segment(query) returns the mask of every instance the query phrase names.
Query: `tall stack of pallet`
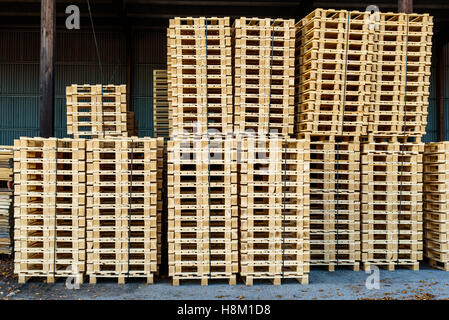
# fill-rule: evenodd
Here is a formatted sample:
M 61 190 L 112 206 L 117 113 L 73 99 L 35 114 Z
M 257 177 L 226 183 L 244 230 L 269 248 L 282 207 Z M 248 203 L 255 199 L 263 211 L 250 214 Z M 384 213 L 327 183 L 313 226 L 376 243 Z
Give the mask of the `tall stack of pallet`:
M 163 70 L 155 69 L 153 72 L 153 113 L 154 135 L 156 137 L 170 137 L 170 127 L 168 97 L 168 87 L 167 70 Z
M 422 224 L 423 219 L 422 204 L 422 154 L 425 146 L 421 143 L 421 136 L 425 133 L 429 92 L 432 26 L 432 18 L 425 14 L 411 14 L 379 13 L 378 26 L 374 25 L 373 48 L 372 55 L 371 93 L 368 131 L 369 135 L 362 144 L 362 260 L 367 270 L 370 265 L 386 266 L 390 270 L 402 265 L 417 270 L 423 253 L 422 242 L 423 235 Z
M 296 24 L 296 81 L 297 85 L 296 100 L 296 133 L 311 132 L 315 134 L 330 135 L 340 135 L 349 134 L 359 136 L 367 133 L 367 116 L 366 111 L 369 107 L 370 91 L 371 53 L 370 41 L 371 35 L 366 25 L 366 19 L 369 14 L 364 12 L 326 9 L 316 9 Z
M 11 234 L 10 215 L 13 198 L 12 200 L 13 194 L 10 188 L 13 180 L 13 152 L 11 146 L 0 146 L 0 254 L 11 254 Z
M 173 285 L 179 285 L 180 280 L 189 279 L 200 279 L 202 285 L 207 285 L 210 279 L 227 279 L 230 284 L 236 284 L 236 277 L 238 270 L 238 209 L 237 186 L 237 140 L 231 136 L 227 136 L 217 139 L 202 136 L 201 138 L 177 137 L 168 142 L 168 230 L 169 276 L 173 277 Z
M 315 266 L 325 266 L 329 271 L 333 271 L 336 266 L 347 266 L 355 270 L 359 269 L 361 255 L 360 232 L 360 147 L 359 138 L 352 136 L 315 135 L 301 134 L 310 141 L 310 251 L 310 265 Z
M 111 136 L 128 136 L 128 115 L 126 101 L 126 85 L 71 85 L 66 88 L 67 112 L 67 133 L 72 135 L 76 138 L 101 138 Z M 130 114 L 130 135 L 136 134 L 136 125 Z
M 326 266 L 331 272 L 337 266 L 343 265 L 358 270 L 361 256 L 360 231 L 360 137 L 368 132 L 366 122 L 370 96 L 370 80 L 371 60 L 369 56 L 369 48 L 370 33 L 365 24 L 366 13 L 353 11 L 317 9 L 296 24 L 296 135 L 310 140 L 310 265 Z
M 14 142 L 14 208 L 15 228 L 14 232 L 15 250 L 15 272 L 19 277 L 19 283 L 23 283 L 32 277 L 45 277 L 48 283 L 52 283 L 58 277 L 74 277 L 78 283 L 82 283 L 85 269 L 85 198 L 86 194 L 85 181 L 85 140 L 79 139 L 64 139 L 22 138 Z
M 377 137 L 369 136 L 367 141 L 362 144 L 362 163 L 361 168 L 362 178 L 362 259 L 365 269 L 369 270 L 371 265 L 382 266 L 394 271 L 395 266 L 406 266 L 415 270 L 419 270 L 419 262 L 422 258 L 423 223 L 422 206 L 422 174 L 423 170 L 422 157 L 424 146 L 422 142 L 412 142 L 406 137 L 389 136 L 385 137 Z
M 303 284 L 308 284 L 309 258 L 309 238 L 308 141 L 284 138 L 270 139 L 248 137 L 241 140 L 242 147 L 240 167 L 240 183 L 239 187 L 240 205 L 240 272 L 247 286 L 252 284 L 254 279 L 270 279 L 275 284 L 281 284 L 282 279 L 293 278 Z
M 220 133 L 227 133 L 232 132 L 232 84 L 231 61 L 231 31 L 229 18 L 206 18 L 178 18 L 170 19 L 170 25 L 168 29 L 168 49 L 167 53 L 168 73 L 169 107 L 170 113 L 169 118 L 173 136 L 189 133 L 203 134 L 207 132 Z
M 326 264 L 333 270 L 333 265 L 348 264 L 358 267 L 360 257 L 366 268 L 373 264 L 386 265 L 391 269 L 396 264 L 416 267 L 423 250 L 418 244 L 422 230 L 422 207 L 419 196 L 419 180 L 422 175 L 422 160 L 420 156 L 423 146 L 419 141 L 426 128 L 432 27 L 432 19 L 428 15 L 377 13 L 373 16 L 365 12 L 317 9 L 297 24 L 296 40 L 297 52 L 296 75 L 296 136 L 311 136 L 311 264 Z M 380 168 L 379 158 L 389 162 Z M 392 201 L 382 208 L 381 201 Z M 388 182 L 377 182 L 382 176 Z M 393 193 L 388 196 L 384 195 L 387 189 Z M 346 256 L 345 252 L 353 252 L 352 257 Z M 412 172 L 415 178 L 407 180 Z M 356 170 L 360 162 L 362 171 Z M 379 212 L 388 206 L 387 212 Z M 379 254 L 383 249 L 385 254 Z
M 235 20 L 233 27 L 233 48 L 234 114 L 234 127 L 236 132 L 254 132 L 263 133 L 274 132 L 287 136 L 294 133 L 294 75 L 295 35 L 294 20 L 247 18 L 243 17 Z
M 158 182 L 158 171 L 160 159 L 163 155 L 163 140 L 150 138 L 109 138 L 105 139 L 94 139 L 87 142 L 87 273 L 91 283 L 95 283 L 98 277 L 116 278 L 120 284 L 125 282 L 125 278 L 145 278 L 148 283 L 152 283 L 154 275 L 158 270 L 160 235 L 160 214 L 158 206 L 158 193 L 160 189 Z
M 423 184 L 424 228 L 425 254 L 433 267 L 449 271 L 449 209 L 448 205 L 449 201 L 449 142 L 440 142 L 436 143 L 430 143 L 425 145 L 423 164 L 424 168 Z
M 370 111 L 368 132 L 373 135 L 421 136 L 426 133 L 427 115 L 429 92 L 432 43 L 432 33 L 433 23 L 432 18 L 427 14 L 411 14 L 379 13 L 379 28 L 374 32 L 372 59 L 372 78 Z

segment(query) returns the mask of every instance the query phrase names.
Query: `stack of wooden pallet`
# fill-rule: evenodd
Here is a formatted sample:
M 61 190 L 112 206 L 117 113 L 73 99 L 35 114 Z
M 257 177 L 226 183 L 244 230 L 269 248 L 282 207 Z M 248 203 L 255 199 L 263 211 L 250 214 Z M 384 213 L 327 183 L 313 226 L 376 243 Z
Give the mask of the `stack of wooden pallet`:
M 423 167 L 422 162 L 422 154 L 424 150 L 424 144 L 420 142 L 414 142 L 405 137 L 369 137 L 362 145 L 361 171 L 362 178 L 362 259 L 365 269 L 369 270 L 371 265 L 384 266 L 393 271 L 396 265 L 403 265 L 418 271 L 423 249 L 422 180 Z
M 433 267 L 449 271 L 449 209 L 448 205 L 449 201 L 449 142 L 439 142 L 437 143 L 430 143 L 425 145 L 423 164 L 424 168 L 424 200 L 424 225 L 425 247 L 425 254 Z
M 238 270 L 238 209 L 237 186 L 237 140 L 231 136 L 226 136 L 221 139 L 212 139 L 204 136 L 200 138 L 184 137 L 176 137 L 168 143 L 168 232 L 169 276 L 173 277 L 173 284 L 178 286 L 181 279 L 200 279 L 202 285 L 207 285 L 209 279 L 228 279 L 230 284 L 235 284 Z
M 396 135 L 421 136 L 426 133 L 427 115 L 429 92 L 432 43 L 432 31 L 433 23 L 432 18 L 427 14 L 413 14 L 379 13 L 379 30 L 375 30 L 371 54 L 372 58 L 372 72 L 371 99 L 368 131 L 374 135 Z
M 251 285 L 254 279 L 270 279 L 275 284 L 281 284 L 282 279 L 293 278 L 304 284 L 308 284 L 309 258 L 309 223 L 308 142 L 301 140 L 284 138 L 274 139 L 269 139 L 248 137 L 241 140 L 242 147 L 240 169 L 240 183 L 239 187 L 240 201 L 240 272 L 247 285 Z
M 111 136 L 128 136 L 128 118 L 126 100 L 126 85 L 73 85 L 66 88 L 67 111 L 67 133 L 72 135 L 76 138 L 101 138 Z M 134 127 L 135 123 L 130 116 L 130 125 Z M 136 128 L 130 128 L 131 135 L 135 133 Z
M 247 18 L 243 17 L 235 20 L 233 27 L 233 49 L 234 95 L 234 126 L 236 132 L 257 132 L 262 133 L 275 132 L 286 136 L 294 132 L 294 73 L 295 35 L 294 20 Z
M 359 136 L 367 133 L 367 113 L 371 93 L 370 84 L 371 58 L 369 53 L 371 36 L 365 22 L 370 13 L 363 12 L 326 9 L 316 9 L 296 24 L 296 80 L 297 84 L 296 105 L 296 131 L 327 135 L 348 133 Z
M 355 271 L 359 269 L 361 254 L 360 231 L 360 145 L 358 137 L 350 136 L 331 136 L 302 134 L 310 143 L 310 265 L 315 266 L 326 266 L 330 272 L 337 266 L 351 266 Z
M 15 272 L 19 277 L 19 283 L 24 283 L 31 277 L 45 277 L 50 284 L 58 277 L 74 277 L 78 283 L 82 283 L 85 269 L 85 198 L 86 194 L 85 175 L 85 140 L 29 138 L 22 138 L 14 143 L 14 210 L 15 223 L 14 230 L 15 252 Z
M 153 113 L 154 135 L 156 137 L 169 137 L 171 128 L 169 124 L 170 123 L 169 116 L 168 93 L 168 87 L 167 70 L 159 70 L 155 69 L 153 72 Z
M 296 133 L 298 137 L 311 134 L 311 264 L 325 264 L 332 270 L 334 264 L 350 264 L 356 269 L 361 259 L 367 269 L 373 264 L 386 265 L 391 269 L 396 265 L 407 265 L 416 269 L 423 250 L 418 241 L 422 235 L 422 206 L 419 196 L 419 180 L 422 175 L 422 145 L 419 141 L 425 131 L 431 51 L 432 19 L 428 15 L 379 13 L 378 21 L 365 12 L 317 9 L 297 23 L 296 38 L 297 61 L 296 66 Z M 332 230 L 333 238 L 329 238 L 327 230 Z M 405 181 L 411 174 L 416 178 Z M 386 161 L 381 168 L 380 158 Z M 330 248 L 339 252 L 334 256 Z M 387 182 L 377 182 L 384 177 Z M 363 164 L 358 172 L 359 161 Z M 360 141 L 365 142 L 360 146 L 356 146 Z M 362 204 L 358 200 L 361 192 Z M 344 255 L 352 251 L 352 256 Z
M 11 254 L 11 236 L 10 215 L 12 202 L 12 192 L 11 187 L 13 175 L 13 152 L 11 146 L 0 146 L 0 254 Z
M 206 18 L 178 18 L 170 19 L 170 26 L 167 31 L 168 35 L 168 50 L 167 54 L 170 121 L 173 135 L 192 133 L 218 132 L 223 133 L 232 132 L 232 81 L 231 58 L 231 31 L 229 18 Z
M 422 154 L 425 146 L 420 142 L 426 126 L 429 89 L 432 25 L 432 18 L 425 14 L 411 14 L 379 13 L 378 27 L 374 26 L 372 55 L 371 93 L 369 113 L 368 136 L 362 146 L 362 260 L 367 270 L 371 264 L 385 266 L 392 270 L 397 265 L 404 265 L 417 270 L 422 256 L 423 221 L 422 202 Z
M 370 69 L 370 60 L 368 56 L 370 34 L 365 25 L 366 13 L 341 10 L 330 10 L 317 9 L 296 24 L 296 94 L 295 98 L 296 110 L 296 136 L 310 140 L 310 265 L 326 266 L 332 272 L 337 265 L 350 266 L 355 270 L 359 270 L 361 254 L 360 231 L 360 137 L 367 132 L 366 115 L 370 94 L 369 79 L 366 74 Z
M 125 282 L 125 278 L 146 278 L 148 283 L 152 283 L 154 275 L 158 270 L 158 262 L 160 258 L 160 208 L 158 201 L 158 195 L 161 191 L 161 185 L 158 176 L 158 169 L 161 165 L 163 153 L 163 140 L 151 138 L 109 138 L 105 139 L 95 139 L 87 141 L 87 274 L 90 278 L 90 283 L 95 283 L 98 277 L 116 278 L 120 284 Z

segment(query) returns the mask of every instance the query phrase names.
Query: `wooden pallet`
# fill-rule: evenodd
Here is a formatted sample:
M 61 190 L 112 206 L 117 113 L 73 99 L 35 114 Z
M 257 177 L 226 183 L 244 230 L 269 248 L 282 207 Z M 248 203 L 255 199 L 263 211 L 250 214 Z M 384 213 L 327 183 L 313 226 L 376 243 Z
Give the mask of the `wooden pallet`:
M 155 137 L 166 137 L 170 136 L 169 114 L 168 93 L 168 77 L 166 69 L 154 69 L 153 72 L 153 117 L 154 129 Z
M 323 136 L 300 134 L 310 139 L 310 229 L 311 239 L 310 262 L 311 266 L 325 266 L 332 272 L 336 266 L 350 266 L 356 271 L 359 267 L 361 256 L 360 229 L 360 146 L 358 137 L 350 136 Z
M 199 279 L 204 286 L 209 280 L 218 279 L 227 279 L 230 284 L 235 284 L 238 270 L 238 219 L 237 184 L 237 140 L 231 136 L 216 142 L 204 136 L 197 139 L 190 137 L 176 138 L 168 142 L 168 242 L 169 274 L 173 279 L 173 285 L 179 285 L 180 280 L 189 279 Z
M 129 130 L 132 136 L 135 132 L 137 126 L 134 121 L 128 122 L 127 108 L 126 101 L 126 85 L 73 85 L 66 87 L 67 111 L 67 132 L 77 138 L 92 138 L 114 136 L 128 136 L 128 123 L 131 127 Z
M 423 247 L 422 242 L 423 237 L 422 174 L 423 170 L 422 159 L 424 144 L 419 141 L 408 141 L 410 137 L 374 136 L 368 136 L 362 144 L 361 169 L 361 183 L 362 202 L 361 213 L 362 245 L 362 260 L 365 269 L 372 265 L 386 266 L 392 270 L 397 265 L 409 266 L 416 271 L 419 267 L 419 262 L 422 258 Z
M 163 155 L 163 138 L 110 138 L 106 139 L 95 139 L 87 141 L 87 274 L 90 278 L 90 283 L 95 283 L 98 278 L 116 278 L 121 285 L 128 278 L 143 278 L 152 284 L 154 275 L 158 272 L 158 261 L 160 261 L 161 229 L 161 220 L 160 216 L 162 208 L 160 204 L 161 178 L 160 174 L 161 162 Z
M 82 275 L 85 270 L 85 198 L 86 194 L 85 185 L 85 155 L 86 141 L 81 139 L 33 138 L 23 138 L 14 141 L 14 216 L 15 272 L 19 277 L 19 282 L 23 283 L 32 277 L 44 277 L 51 282 L 58 277 L 75 277 L 78 281 L 82 281 Z
M 338 134 L 347 133 L 361 135 L 401 135 L 420 136 L 426 133 L 431 57 L 432 18 L 426 14 L 413 15 L 386 13 L 379 13 L 378 28 L 371 28 L 366 22 L 369 18 L 369 13 L 363 12 L 326 9 L 317 9 L 296 24 L 296 91 L 295 95 L 296 115 L 296 132 L 311 132 L 325 134 Z
M 168 47 L 167 56 L 168 72 L 169 127 L 174 135 L 189 133 L 197 133 L 201 134 L 210 131 L 223 133 L 232 132 L 232 76 L 231 53 L 231 31 L 228 18 L 206 18 L 178 18 L 170 19 L 170 25 L 167 31 L 168 35 Z
M 448 199 L 449 191 L 448 186 L 449 169 L 448 171 L 449 149 L 449 142 L 437 142 L 435 143 L 428 143 L 425 145 L 423 161 L 424 171 L 424 188 L 424 200 L 423 204 L 424 210 L 424 237 L 425 255 L 429 260 L 432 267 L 444 270 L 449 272 L 449 215 Z
M 365 24 L 367 13 L 355 11 L 317 9 L 296 24 L 296 94 L 295 98 L 296 112 L 296 133 L 310 132 L 326 135 L 349 134 L 362 135 L 366 134 L 367 110 L 369 106 L 370 88 L 370 80 L 366 75 L 371 71 L 371 60 L 369 54 L 370 33 Z
M 405 133 L 410 136 L 420 136 L 424 134 L 427 122 L 427 116 L 430 76 L 433 18 L 426 14 L 414 15 L 387 13 L 379 13 L 379 30 L 373 33 L 372 47 L 373 51 L 372 55 L 370 113 L 368 132 L 373 135 L 401 135 Z
M 309 270 L 309 221 L 308 142 L 304 140 L 288 139 L 268 139 L 248 137 L 241 139 L 241 162 L 239 166 L 240 182 L 239 186 L 240 202 L 240 273 L 247 285 L 252 285 L 254 279 L 271 279 L 274 284 L 280 284 L 282 279 L 293 278 L 304 284 L 308 281 L 307 275 Z
M 13 198 L 13 194 L 11 189 L 13 178 L 13 149 L 9 146 L 0 146 L 0 254 L 11 254 L 11 227 L 10 222 Z
M 294 20 L 247 18 L 243 17 L 235 20 L 233 27 L 233 52 L 234 90 L 234 128 L 236 132 L 259 132 L 263 133 L 274 132 L 286 136 L 293 133 L 294 111 Z

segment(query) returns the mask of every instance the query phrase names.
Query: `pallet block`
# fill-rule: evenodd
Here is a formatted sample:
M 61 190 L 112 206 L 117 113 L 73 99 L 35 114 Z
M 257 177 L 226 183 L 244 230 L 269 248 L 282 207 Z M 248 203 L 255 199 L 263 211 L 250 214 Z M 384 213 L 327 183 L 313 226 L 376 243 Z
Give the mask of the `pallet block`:
M 160 260 L 161 240 L 161 216 L 160 194 L 162 186 L 160 172 L 162 164 L 163 150 L 163 138 L 109 138 L 107 139 L 95 139 L 87 141 L 87 274 L 90 278 L 90 283 L 95 283 L 97 278 L 116 278 L 119 284 L 130 278 L 140 278 L 147 279 L 147 283 L 152 283 L 154 274 L 158 273 L 158 264 Z
M 19 277 L 19 282 L 24 282 L 33 277 L 43 277 L 53 283 L 55 278 L 66 277 L 75 277 L 77 281 L 82 281 L 82 276 L 85 271 L 86 254 L 85 241 L 86 213 L 86 174 L 85 159 L 86 141 L 82 139 L 32 138 L 22 138 L 14 141 L 14 210 L 15 272 Z
M 424 237 L 425 255 L 429 260 L 432 267 L 443 270 L 449 271 L 449 234 L 448 197 L 449 193 L 448 182 L 449 172 L 448 168 L 449 158 L 449 142 L 438 142 L 434 143 L 425 143 L 423 162 L 424 170 L 424 187 L 424 198 L 423 202 L 424 208 Z
M 271 279 L 274 284 L 281 284 L 282 279 L 293 278 L 304 284 L 308 282 L 309 262 L 309 211 L 308 142 L 304 140 L 277 138 L 268 139 L 257 137 L 242 137 L 241 142 L 241 161 L 239 165 L 240 223 L 240 273 L 247 285 L 252 285 L 254 279 Z
M 362 261 L 366 270 L 371 265 L 387 266 L 392 271 L 396 265 L 410 267 L 414 270 L 419 269 L 419 263 L 423 255 L 423 226 L 422 183 L 423 171 L 422 156 L 424 149 L 424 144 L 419 141 L 408 141 L 411 137 L 369 136 L 361 145 L 362 152 L 361 161 L 361 183 L 362 202 L 361 213 L 362 245 Z
M 294 20 L 274 19 L 247 18 L 243 17 L 235 20 L 232 30 L 233 38 L 234 106 L 234 130 L 241 133 L 246 132 L 273 133 L 273 132 L 287 136 L 293 134 L 294 126 Z
M 197 138 L 189 137 L 178 137 L 168 142 L 167 148 L 168 156 L 168 239 L 169 276 L 173 278 L 173 285 L 179 285 L 181 280 L 192 279 L 201 280 L 201 285 L 207 285 L 209 280 L 222 279 L 227 279 L 230 284 L 235 284 L 238 270 L 238 220 L 237 175 L 237 140 L 231 136 L 224 136 L 220 139 L 216 140 L 206 136 Z
M 169 127 L 174 135 L 193 133 L 201 134 L 209 132 L 225 133 L 232 132 L 233 113 L 232 104 L 231 36 L 231 31 L 228 18 L 177 18 L 171 19 L 167 30 L 168 44 L 167 54 L 168 78 Z
M 13 193 L 10 188 L 13 180 L 13 151 L 11 146 L 0 146 L 0 254 L 4 254 L 11 255 L 11 237 L 10 216 L 10 212 L 12 208 L 13 198 Z
M 168 97 L 168 77 L 166 69 L 154 69 L 153 72 L 153 118 L 155 137 L 166 137 L 170 136 L 170 127 Z

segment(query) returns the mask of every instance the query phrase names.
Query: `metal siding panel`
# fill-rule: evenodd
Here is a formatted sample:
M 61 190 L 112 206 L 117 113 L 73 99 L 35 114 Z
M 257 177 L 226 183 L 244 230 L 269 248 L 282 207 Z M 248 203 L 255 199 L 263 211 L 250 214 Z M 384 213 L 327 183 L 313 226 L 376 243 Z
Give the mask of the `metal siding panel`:
M 40 133 L 38 129 L 39 121 L 39 97 L 0 97 L 0 114 L 2 115 L 0 118 L 0 144 L 11 145 L 13 144 L 13 140 L 19 138 L 21 135 L 26 136 L 33 136 Z
M 16 63 L 13 64 L 0 64 L 0 74 L 4 80 L 0 81 L 0 95 L 7 96 L 12 95 L 25 96 L 34 95 L 39 95 L 39 64 L 30 64 L 26 63 L 24 64 Z
M 133 99 L 134 111 L 136 118 L 138 122 L 138 132 L 140 137 L 154 137 L 153 112 L 153 99 L 150 97 L 144 97 L 138 98 L 138 97 Z
M 98 60 L 93 35 L 91 31 L 82 31 L 73 30 L 57 32 L 56 40 L 56 61 L 70 64 L 91 62 L 97 64 Z M 125 37 L 123 33 L 119 32 L 96 32 L 97 40 L 102 63 L 106 64 L 111 63 L 117 64 L 122 64 L 126 63 L 126 58 Z
M 101 84 L 101 75 L 100 70 L 97 64 L 75 64 L 71 65 L 67 64 L 62 65 L 58 64 L 55 68 L 55 91 L 57 96 L 65 96 L 66 92 L 66 87 L 75 84 Z M 114 84 L 118 85 L 126 82 L 126 65 L 105 65 L 103 68 L 105 80 L 106 84 Z
M 166 30 L 160 30 L 162 31 L 157 31 L 137 32 L 133 34 L 134 54 L 134 62 L 137 64 L 157 64 L 166 65 L 167 61 L 167 37 Z
M 0 32 L 0 63 L 6 62 L 10 63 L 15 62 L 39 62 L 40 52 L 40 35 L 39 31 L 27 31 L 5 30 Z

